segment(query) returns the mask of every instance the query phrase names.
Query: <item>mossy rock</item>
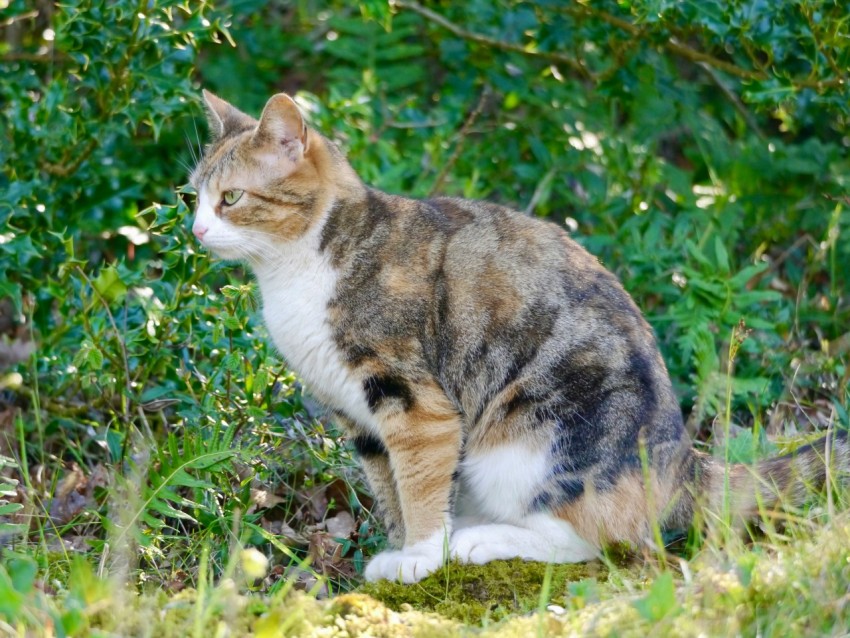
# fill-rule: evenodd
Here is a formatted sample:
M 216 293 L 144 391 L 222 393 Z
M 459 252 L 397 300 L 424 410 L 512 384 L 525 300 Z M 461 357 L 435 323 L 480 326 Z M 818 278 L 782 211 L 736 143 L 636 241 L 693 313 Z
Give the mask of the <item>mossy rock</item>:
M 421 611 L 433 611 L 445 617 L 476 624 L 486 620 L 498 621 L 513 615 L 534 612 L 542 605 L 555 604 L 570 608 L 572 596 L 568 590 L 568 583 L 590 580 L 601 583 L 607 582 L 608 568 L 599 561 L 576 564 L 557 565 L 513 559 L 506 561 L 493 561 L 484 565 L 465 565 L 455 562 L 449 563 L 419 583 L 408 585 L 387 581 L 363 584 L 357 591 L 375 598 L 393 610 L 402 611 L 412 608 Z M 549 579 L 548 591 L 543 591 L 548 572 Z

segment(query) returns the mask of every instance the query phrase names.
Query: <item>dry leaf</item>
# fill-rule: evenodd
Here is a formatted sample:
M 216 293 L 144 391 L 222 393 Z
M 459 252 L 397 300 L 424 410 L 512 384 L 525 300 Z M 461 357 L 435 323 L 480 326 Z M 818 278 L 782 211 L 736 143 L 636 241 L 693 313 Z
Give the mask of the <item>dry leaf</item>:
M 50 504 L 49 513 L 52 520 L 58 524 L 66 524 L 86 509 L 96 507 L 94 492 L 96 488 L 106 488 L 109 484 L 108 470 L 102 465 L 96 466 L 88 478 L 76 463 L 72 463 L 70 471 L 60 482 L 56 489 Z
M 264 509 L 270 508 L 282 503 L 286 500 L 264 489 L 252 489 L 250 491 L 251 502 L 259 508 Z
M 326 532 L 316 531 L 310 537 L 309 553 L 311 558 L 311 566 L 317 571 L 329 577 L 341 577 L 351 579 L 357 575 L 352 561 L 343 559 L 342 545 L 336 541 Z
M 354 517 L 347 511 L 343 510 L 334 516 L 326 519 L 325 523 L 326 529 L 329 535 L 335 538 L 347 539 L 353 534 L 356 528 Z

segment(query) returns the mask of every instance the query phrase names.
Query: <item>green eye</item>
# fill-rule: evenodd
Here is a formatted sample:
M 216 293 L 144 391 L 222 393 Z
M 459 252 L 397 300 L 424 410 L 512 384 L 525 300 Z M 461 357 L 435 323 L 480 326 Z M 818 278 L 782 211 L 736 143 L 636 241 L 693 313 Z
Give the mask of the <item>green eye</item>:
M 229 206 L 234 204 L 241 198 L 243 194 L 243 190 L 228 190 L 223 192 L 222 199 L 223 197 L 223 203 Z

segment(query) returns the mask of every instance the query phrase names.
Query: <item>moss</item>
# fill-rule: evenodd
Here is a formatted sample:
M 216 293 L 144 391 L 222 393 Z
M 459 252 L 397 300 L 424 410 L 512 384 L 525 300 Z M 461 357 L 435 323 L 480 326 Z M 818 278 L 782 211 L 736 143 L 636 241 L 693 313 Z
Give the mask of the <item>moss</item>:
M 412 585 L 384 581 L 362 585 L 357 592 L 369 595 L 394 610 L 399 611 L 411 608 L 432 611 L 445 617 L 476 624 L 486 620 L 501 620 L 511 615 L 528 613 L 539 608 L 542 594 L 546 602 L 569 607 L 568 583 L 591 579 L 603 582 L 607 580 L 609 570 L 599 562 L 563 565 L 552 565 L 515 559 L 507 561 L 494 561 L 485 565 L 462 565 L 456 562 L 450 563 L 419 583 Z M 542 591 L 547 571 L 552 571 L 548 595 Z

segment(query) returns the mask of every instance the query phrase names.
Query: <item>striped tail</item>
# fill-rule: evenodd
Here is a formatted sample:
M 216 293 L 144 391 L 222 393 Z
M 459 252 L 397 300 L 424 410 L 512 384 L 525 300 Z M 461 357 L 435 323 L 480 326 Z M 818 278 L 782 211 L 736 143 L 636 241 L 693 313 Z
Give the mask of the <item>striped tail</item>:
M 761 511 L 769 510 L 781 505 L 799 506 L 813 493 L 827 488 L 832 490 L 837 483 L 846 483 L 850 473 L 850 444 L 847 431 L 839 431 L 800 448 L 789 454 L 750 465 L 737 464 L 729 466 L 728 473 L 723 461 L 695 450 L 684 459 L 679 469 L 678 479 L 685 488 L 674 501 L 664 522 L 664 528 L 683 529 L 688 527 L 699 512 L 706 521 L 722 517 L 728 508 L 733 524 L 757 519 Z

